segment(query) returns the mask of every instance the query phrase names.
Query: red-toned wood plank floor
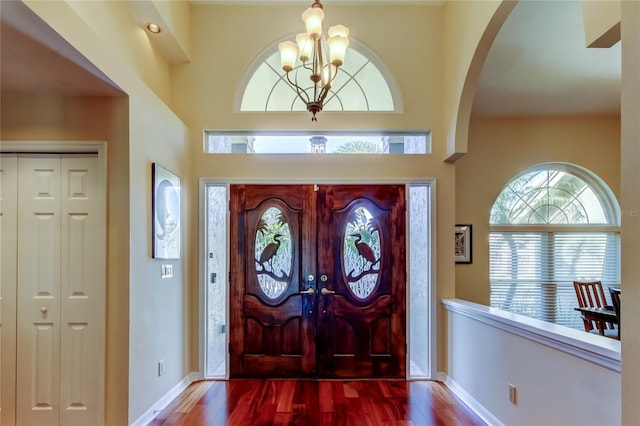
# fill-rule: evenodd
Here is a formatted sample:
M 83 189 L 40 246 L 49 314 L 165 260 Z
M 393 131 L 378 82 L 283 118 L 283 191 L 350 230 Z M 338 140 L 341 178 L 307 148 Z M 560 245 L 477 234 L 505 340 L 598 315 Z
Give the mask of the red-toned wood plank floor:
M 482 420 L 457 399 L 443 383 L 436 381 L 396 381 L 378 380 L 356 381 L 262 380 L 237 380 L 225 381 L 201 381 L 193 383 L 148 425 L 153 426 L 181 426 L 228 425 L 238 426 L 265 425 L 337 426 L 344 425 L 372 426 L 383 425 L 485 425 Z

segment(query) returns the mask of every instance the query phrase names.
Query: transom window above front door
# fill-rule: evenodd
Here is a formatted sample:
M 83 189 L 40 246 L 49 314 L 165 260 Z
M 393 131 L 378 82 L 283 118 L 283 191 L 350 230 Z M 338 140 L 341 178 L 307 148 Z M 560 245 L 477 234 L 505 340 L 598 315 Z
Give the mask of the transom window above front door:
M 382 131 L 378 132 L 338 131 L 324 131 L 320 133 L 275 131 L 248 132 L 236 131 L 223 131 L 205 130 L 204 149 L 206 153 L 216 154 L 431 154 L 430 131 Z

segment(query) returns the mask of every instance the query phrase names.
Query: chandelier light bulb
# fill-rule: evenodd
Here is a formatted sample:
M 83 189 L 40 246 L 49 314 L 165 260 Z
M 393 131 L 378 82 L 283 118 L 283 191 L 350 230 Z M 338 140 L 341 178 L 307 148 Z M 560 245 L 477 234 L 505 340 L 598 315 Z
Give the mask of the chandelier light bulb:
M 332 64 L 328 64 L 323 67 L 322 72 L 322 81 L 323 85 L 329 88 L 331 87 L 331 83 L 337 72 L 337 66 L 336 66 Z
M 333 26 L 328 29 L 328 33 L 329 37 L 333 37 L 337 36 L 341 37 L 348 38 L 349 33 L 349 29 L 346 27 L 342 25 L 336 25 L 334 26 Z
M 297 59 L 298 53 L 298 46 L 294 43 L 290 41 L 281 42 L 278 46 L 281 54 L 281 64 L 284 71 L 288 73 L 295 67 Z
M 306 33 L 301 33 L 296 36 L 296 42 L 298 46 L 300 58 L 301 61 L 304 62 L 308 61 L 312 54 L 314 45 L 313 41 L 309 37 Z
M 306 31 L 310 38 L 314 39 L 320 37 L 322 34 L 322 25 L 324 17 L 324 13 L 321 7 L 314 7 L 313 6 L 305 10 L 302 15 L 302 19 L 306 27 Z

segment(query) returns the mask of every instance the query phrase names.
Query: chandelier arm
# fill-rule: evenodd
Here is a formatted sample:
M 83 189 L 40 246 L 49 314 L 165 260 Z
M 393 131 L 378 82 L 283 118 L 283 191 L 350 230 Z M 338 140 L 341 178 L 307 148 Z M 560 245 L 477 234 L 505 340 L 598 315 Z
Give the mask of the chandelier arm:
M 288 72 L 287 71 L 286 76 L 287 80 L 292 87 L 296 89 L 296 92 L 299 98 L 306 104 L 309 102 L 309 98 L 308 94 L 295 83 L 292 81 L 290 77 Z M 303 97 L 301 93 L 304 93 L 304 97 Z
M 331 86 L 330 85 L 326 85 L 324 86 L 323 86 L 318 97 L 318 101 L 319 103 L 323 103 L 330 90 Z
M 314 69 L 313 74 L 317 75 L 321 79 L 314 82 L 314 100 L 318 99 L 319 101 L 322 92 L 322 88 L 318 94 L 318 88 L 319 84 L 322 80 L 322 75 L 324 67 L 324 63 L 322 43 L 322 39 L 319 35 L 315 40 L 314 59 Z
M 331 86 L 337 75 L 340 69 L 340 67 L 336 67 L 335 70 L 335 72 L 331 78 L 329 82 L 330 87 Z
M 337 74 L 338 70 L 337 66 L 336 68 L 336 72 L 333 77 L 333 78 L 330 79 L 328 83 L 323 86 L 318 97 L 318 101 L 322 103 L 323 103 L 329 92 L 331 90 L 332 84 Z

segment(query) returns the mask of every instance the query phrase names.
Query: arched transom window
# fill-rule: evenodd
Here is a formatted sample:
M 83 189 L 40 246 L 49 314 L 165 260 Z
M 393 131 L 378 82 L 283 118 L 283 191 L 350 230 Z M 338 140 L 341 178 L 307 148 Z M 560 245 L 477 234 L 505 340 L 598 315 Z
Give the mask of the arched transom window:
M 512 179 L 498 196 L 491 210 L 490 223 L 490 267 L 491 305 L 512 312 L 580 329 L 584 327 L 579 313 L 573 309 L 578 305 L 572 282 L 601 280 L 604 287 L 620 285 L 620 243 L 619 226 L 620 210 L 614 196 L 604 182 L 589 171 L 573 165 L 552 163 L 540 165 L 527 170 Z
M 397 93 L 391 80 L 380 61 L 372 53 L 362 46 L 358 49 L 348 47 L 344 63 L 333 82 L 331 90 L 324 103 L 323 111 L 395 111 L 399 109 Z M 294 89 L 288 85 L 284 72 L 281 67 L 280 56 L 279 52 L 274 48 L 273 53 L 258 65 L 245 86 L 240 106 L 240 111 L 306 111 L 306 106 L 298 97 Z

